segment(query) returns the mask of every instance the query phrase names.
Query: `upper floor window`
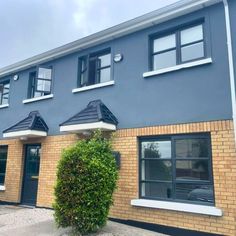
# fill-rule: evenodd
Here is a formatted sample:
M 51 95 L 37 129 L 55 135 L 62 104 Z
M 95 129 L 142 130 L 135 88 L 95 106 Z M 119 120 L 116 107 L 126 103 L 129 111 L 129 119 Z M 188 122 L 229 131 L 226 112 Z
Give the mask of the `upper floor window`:
M 5 179 L 6 167 L 7 159 L 8 147 L 6 146 L 0 146 L 0 185 L 4 185 Z
M 7 105 L 9 102 L 9 96 L 10 84 L 10 80 L 9 80 L 2 82 L 0 80 L 0 105 Z
M 52 76 L 52 69 L 51 67 L 45 68 L 47 67 L 39 67 L 37 71 L 31 72 L 29 76 L 29 89 L 28 98 L 32 98 L 44 96 L 51 94 Z
M 208 134 L 197 135 L 183 135 L 153 138 L 155 137 L 141 139 L 140 149 L 140 194 L 142 198 L 176 201 L 193 202 L 201 204 L 207 204 L 214 205 L 214 200 L 213 183 L 211 158 L 210 139 Z
M 98 53 L 85 56 L 79 58 L 78 83 L 78 87 L 93 85 L 95 84 L 107 82 L 111 80 L 111 56 L 110 49 L 106 51 L 100 52 Z
M 160 37 L 154 38 L 152 41 L 152 70 L 157 70 L 174 66 L 180 64 L 195 60 L 200 59 L 205 57 L 204 41 L 203 24 L 200 24 L 193 26 L 179 30 L 167 35 Z

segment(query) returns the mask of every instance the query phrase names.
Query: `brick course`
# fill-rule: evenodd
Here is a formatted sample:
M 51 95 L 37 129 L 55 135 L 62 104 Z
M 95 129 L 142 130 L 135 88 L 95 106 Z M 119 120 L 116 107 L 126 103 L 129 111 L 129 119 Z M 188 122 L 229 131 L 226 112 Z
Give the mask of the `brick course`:
M 113 142 L 114 150 L 121 152 L 121 166 L 118 186 L 114 198 L 114 205 L 111 209 L 110 216 L 116 218 L 133 220 L 159 224 L 176 227 L 233 236 L 236 234 L 236 155 L 234 141 L 233 124 L 232 120 L 226 120 L 222 121 L 218 121 L 171 125 L 119 130 L 116 133 Z M 213 169 L 215 195 L 215 203 L 217 207 L 223 210 L 223 217 L 217 217 L 173 211 L 135 207 L 130 206 L 130 200 L 138 198 L 138 141 L 137 137 L 141 136 L 174 134 L 197 133 L 200 132 L 211 132 Z M 58 136 L 50 136 L 40 140 L 33 140 L 32 143 L 41 143 L 42 149 L 40 168 L 40 174 L 37 201 L 37 206 L 51 207 L 53 200 L 53 188 L 56 178 L 56 167 L 62 151 L 65 148 L 76 142 L 78 138 L 76 135 L 60 135 Z M 14 202 L 20 202 L 22 176 L 23 170 L 23 144 L 27 143 L 17 140 L 0 140 L 0 145 L 9 145 L 9 149 L 5 185 L 7 190 L 0 193 L 0 200 Z

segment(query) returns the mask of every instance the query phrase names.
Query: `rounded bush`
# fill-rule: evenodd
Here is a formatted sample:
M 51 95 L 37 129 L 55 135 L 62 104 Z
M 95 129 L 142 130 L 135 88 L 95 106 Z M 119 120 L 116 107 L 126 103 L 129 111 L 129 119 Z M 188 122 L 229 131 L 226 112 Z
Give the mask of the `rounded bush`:
M 118 176 L 118 172 L 112 150 L 110 140 L 103 138 L 101 132 L 97 130 L 91 139 L 78 141 L 75 146 L 69 148 L 64 151 L 58 165 L 57 176 L 57 182 L 55 188 L 55 201 L 54 206 L 55 212 L 54 216 L 57 224 L 60 227 L 72 227 L 75 231 L 83 234 L 93 232 L 106 224 L 107 219 L 110 207 L 112 203 L 112 195 L 115 189 Z

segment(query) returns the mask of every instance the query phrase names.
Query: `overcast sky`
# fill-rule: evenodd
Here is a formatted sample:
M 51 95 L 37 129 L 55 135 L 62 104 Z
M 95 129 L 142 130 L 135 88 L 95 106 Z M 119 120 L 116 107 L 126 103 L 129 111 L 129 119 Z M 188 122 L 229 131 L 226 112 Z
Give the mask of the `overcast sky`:
M 62 45 L 99 31 L 125 21 L 178 1 L 176 0 L 0 0 L 0 68 Z

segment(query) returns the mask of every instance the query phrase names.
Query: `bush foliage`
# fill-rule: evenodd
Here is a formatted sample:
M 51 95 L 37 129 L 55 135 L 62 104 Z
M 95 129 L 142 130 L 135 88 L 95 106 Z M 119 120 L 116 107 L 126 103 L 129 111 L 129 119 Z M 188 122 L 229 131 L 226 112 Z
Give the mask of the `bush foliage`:
M 55 212 L 54 216 L 57 224 L 60 227 L 67 227 L 71 226 L 75 231 L 84 234 L 96 231 L 96 230 L 105 225 L 107 220 L 109 209 L 112 203 L 112 195 L 116 187 L 116 182 L 118 177 L 118 173 L 110 142 L 108 139 L 103 138 L 101 132 L 97 130 L 90 140 L 79 140 L 76 145 L 67 149 L 63 152 L 61 160 L 59 161 L 57 173 L 57 182 L 55 188 L 55 201 L 54 206 Z

